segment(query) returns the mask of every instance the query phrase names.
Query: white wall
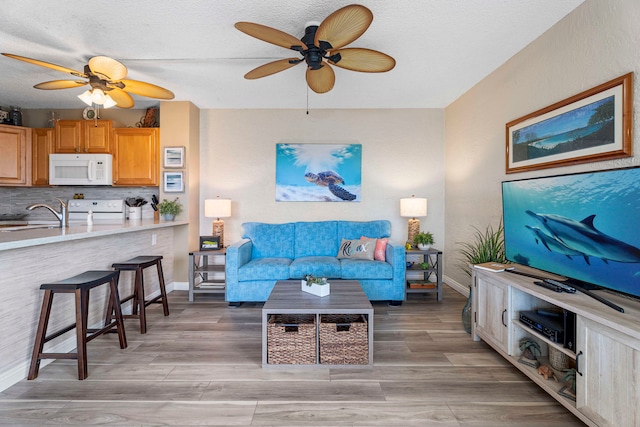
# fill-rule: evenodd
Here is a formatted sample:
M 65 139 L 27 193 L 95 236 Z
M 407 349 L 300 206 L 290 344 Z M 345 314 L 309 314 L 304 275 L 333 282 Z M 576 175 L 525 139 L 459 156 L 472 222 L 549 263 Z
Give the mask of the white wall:
M 220 197 L 232 199 L 232 217 L 225 219 L 225 243 L 229 245 L 241 237 L 241 224 L 248 221 L 281 222 L 337 219 L 356 220 L 389 219 L 392 223 L 392 239 L 401 242 L 406 241 L 407 225 L 406 219 L 399 216 L 399 199 L 413 195 L 429 199 L 428 217 L 421 219 L 421 229 L 433 232 L 437 244 L 444 241 L 444 110 L 311 110 L 307 116 L 305 110 L 202 110 L 201 115 L 201 199 Z M 285 142 L 312 143 L 362 143 L 362 202 L 275 202 L 275 144 Z M 200 233 L 205 236 L 211 232 L 211 218 L 205 218 L 201 212 Z
M 639 164 L 637 157 L 515 174 L 505 175 L 505 123 L 630 72 L 638 73 L 640 66 L 640 2 L 636 0 L 587 0 L 586 2 L 452 104 L 445 109 L 446 185 L 446 210 L 445 275 L 450 282 L 469 284 L 470 280 L 458 267 L 460 257 L 457 242 L 470 241 L 473 225 L 483 230 L 488 224 L 497 225 L 501 216 L 501 181 L 587 170 L 597 170 Z M 634 153 L 640 152 L 640 139 L 637 122 L 640 105 L 640 94 L 635 83 L 634 94 Z

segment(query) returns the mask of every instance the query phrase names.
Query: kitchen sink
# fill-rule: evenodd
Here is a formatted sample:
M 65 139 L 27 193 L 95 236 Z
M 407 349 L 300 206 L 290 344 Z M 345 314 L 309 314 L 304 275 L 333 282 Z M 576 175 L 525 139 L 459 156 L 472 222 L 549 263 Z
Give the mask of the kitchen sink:
M 27 230 L 38 229 L 51 229 L 60 228 L 59 225 L 47 224 L 32 224 L 28 225 L 23 225 L 4 227 L 0 228 L 0 232 L 11 232 Z

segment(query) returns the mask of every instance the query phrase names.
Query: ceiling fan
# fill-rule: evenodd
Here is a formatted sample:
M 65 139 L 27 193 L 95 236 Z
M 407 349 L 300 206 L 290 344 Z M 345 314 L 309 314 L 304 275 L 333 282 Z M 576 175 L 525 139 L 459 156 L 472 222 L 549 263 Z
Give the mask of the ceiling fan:
M 76 77 L 89 80 L 56 80 L 44 82 L 35 85 L 34 88 L 48 90 L 66 89 L 79 87 L 89 84 L 91 88 L 88 95 L 92 97 L 94 103 L 107 105 L 104 101 L 109 97 L 116 106 L 122 108 L 130 108 L 134 106 L 134 100 L 129 93 L 147 97 L 161 99 L 174 99 L 174 93 L 162 87 L 141 81 L 126 79 L 127 69 L 123 64 L 112 58 L 105 56 L 93 56 L 84 67 L 84 72 L 77 71 L 66 67 L 39 60 L 8 53 L 2 53 L 4 56 L 55 70 L 70 74 Z M 85 102 L 90 103 L 91 99 Z
M 320 24 L 313 22 L 306 25 L 304 36 L 299 40 L 293 36 L 279 30 L 259 24 L 247 22 L 239 22 L 234 25 L 237 29 L 251 36 L 270 43 L 299 52 L 303 58 L 287 58 L 268 63 L 253 69 L 244 76 L 247 79 L 257 79 L 283 71 L 304 61 L 307 63 L 306 80 L 309 87 L 316 93 L 327 93 L 333 88 L 335 81 L 335 74 L 330 64 L 353 71 L 368 72 L 385 72 L 394 68 L 395 60 L 390 56 L 378 51 L 362 48 L 343 48 L 358 38 L 367 30 L 373 19 L 373 13 L 366 7 L 354 4 L 346 6 L 332 13 Z

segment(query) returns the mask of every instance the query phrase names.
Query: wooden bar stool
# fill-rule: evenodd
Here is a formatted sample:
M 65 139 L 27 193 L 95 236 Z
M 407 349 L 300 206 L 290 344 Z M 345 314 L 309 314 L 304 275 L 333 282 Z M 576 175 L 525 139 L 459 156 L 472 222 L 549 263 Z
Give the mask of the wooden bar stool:
M 118 284 L 119 271 L 88 271 L 73 277 L 53 283 L 42 284 L 40 289 L 45 291 L 28 377 L 28 380 L 33 380 L 38 376 L 40 361 L 44 359 L 77 359 L 78 367 L 78 379 L 83 380 L 88 376 L 87 355 L 87 342 L 115 328 L 118 334 L 121 349 L 127 348 L 127 344 L 122 314 L 119 303 Z M 110 287 L 109 302 L 115 313 L 115 319 L 105 323 L 104 328 L 97 330 L 87 330 L 89 298 L 90 289 L 108 283 Z M 75 323 L 61 329 L 49 335 L 46 335 L 53 299 L 55 293 L 75 293 Z M 76 330 L 77 353 L 44 353 L 43 348 L 45 343 L 75 328 Z
M 118 271 L 135 271 L 134 286 L 133 294 L 126 297 L 121 300 L 121 304 L 133 299 L 132 314 L 122 316 L 125 318 L 140 318 L 140 333 L 144 335 L 147 331 L 145 307 L 153 303 L 162 303 L 163 306 L 164 316 L 169 316 L 169 310 L 165 285 L 161 261 L 163 256 L 138 256 L 127 261 L 113 264 L 112 267 Z M 156 265 L 159 280 L 160 294 L 149 301 L 145 301 L 144 281 L 143 269 Z M 107 320 L 109 320 L 112 310 L 108 308 L 108 315 Z

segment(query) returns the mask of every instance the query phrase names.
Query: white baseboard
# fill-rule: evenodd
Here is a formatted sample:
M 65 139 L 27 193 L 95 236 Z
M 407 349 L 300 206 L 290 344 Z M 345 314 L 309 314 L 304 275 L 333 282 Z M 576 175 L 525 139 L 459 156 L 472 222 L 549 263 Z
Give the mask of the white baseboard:
M 6 371 L 0 375 L 0 392 L 8 388 L 26 378 L 30 367 L 31 360 L 29 359 Z M 68 353 L 75 349 L 77 345 L 75 334 L 71 334 L 68 338 L 46 350 L 47 352 L 56 353 Z M 188 283 L 181 282 L 177 283 L 174 282 L 166 285 L 167 294 L 174 290 L 188 290 Z M 56 359 L 42 359 L 40 365 L 41 369 Z M 152 299 L 161 293 L 157 290 L 147 296 L 148 299 Z M 132 303 L 127 301 L 122 308 L 126 313 Z M 89 325 L 89 328 L 93 328 L 98 329 L 102 328 L 102 324 Z
M 464 285 L 460 283 L 445 275 L 444 274 L 443 280 L 447 285 L 453 289 L 466 297 L 468 297 L 469 293 L 469 289 L 468 285 Z

